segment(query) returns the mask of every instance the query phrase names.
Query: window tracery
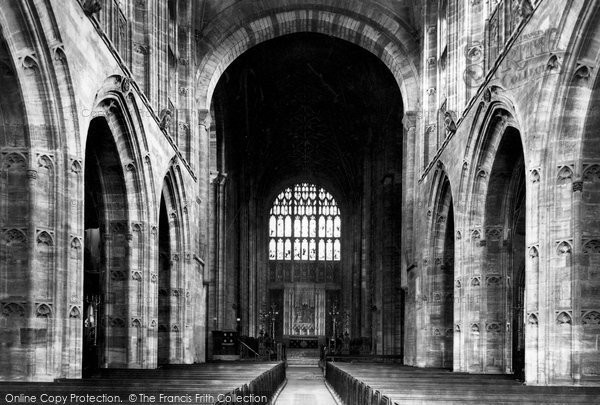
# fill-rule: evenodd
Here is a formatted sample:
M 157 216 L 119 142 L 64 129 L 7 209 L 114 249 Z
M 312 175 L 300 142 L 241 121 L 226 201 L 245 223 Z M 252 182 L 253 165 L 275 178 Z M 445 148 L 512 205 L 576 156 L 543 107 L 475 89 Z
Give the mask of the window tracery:
M 339 261 L 341 256 L 341 222 L 340 211 L 335 200 L 331 194 L 324 189 L 308 183 L 301 183 L 285 189 L 276 198 L 270 210 L 269 227 L 269 260 L 298 261 Z

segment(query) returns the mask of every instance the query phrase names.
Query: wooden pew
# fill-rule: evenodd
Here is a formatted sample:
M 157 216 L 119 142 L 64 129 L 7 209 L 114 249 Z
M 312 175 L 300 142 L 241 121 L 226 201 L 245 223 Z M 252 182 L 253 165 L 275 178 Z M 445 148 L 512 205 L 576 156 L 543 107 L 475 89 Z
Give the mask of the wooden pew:
M 527 386 L 505 375 L 453 373 L 446 370 L 422 369 L 404 366 L 378 363 L 370 364 L 326 363 L 326 379 L 344 403 L 350 405 L 360 405 L 425 404 L 434 402 L 457 403 L 600 403 L 600 388 L 586 387 L 543 387 Z
M 227 398 L 233 400 L 233 396 L 265 396 L 268 403 L 285 379 L 285 363 L 211 363 L 181 366 L 167 366 L 156 370 L 138 369 L 102 369 L 94 377 L 83 379 L 64 379 L 46 383 L 8 382 L 0 382 L 0 396 L 3 402 L 6 394 L 39 394 L 59 394 L 63 395 L 78 394 L 100 395 L 104 394 L 119 396 L 124 403 L 143 404 L 142 398 L 153 396 L 157 399 L 159 394 L 182 397 L 180 402 L 167 401 L 171 403 L 195 403 L 195 394 L 213 396 L 215 400 L 201 403 L 228 403 Z M 129 395 L 134 395 L 135 401 L 129 402 Z M 217 400 L 219 393 L 223 397 L 222 401 Z

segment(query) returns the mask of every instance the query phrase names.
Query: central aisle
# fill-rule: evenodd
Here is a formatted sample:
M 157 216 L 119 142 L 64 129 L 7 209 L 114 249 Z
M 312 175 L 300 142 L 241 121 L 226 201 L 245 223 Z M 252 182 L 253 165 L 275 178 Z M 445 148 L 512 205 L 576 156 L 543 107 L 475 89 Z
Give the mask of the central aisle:
M 287 383 L 277 399 L 274 405 L 336 405 L 336 402 L 326 386 L 322 370 L 316 366 L 289 365 L 286 371 Z

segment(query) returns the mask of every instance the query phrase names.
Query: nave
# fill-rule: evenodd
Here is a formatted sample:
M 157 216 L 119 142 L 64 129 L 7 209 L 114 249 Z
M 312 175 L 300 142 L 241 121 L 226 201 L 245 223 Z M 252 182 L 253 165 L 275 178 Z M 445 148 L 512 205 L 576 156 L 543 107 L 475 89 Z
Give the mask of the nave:
M 328 361 L 324 368 L 292 359 L 290 363 L 284 362 L 228 362 L 165 366 L 155 370 L 135 370 L 119 369 L 103 370 L 86 379 L 58 379 L 53 382 L 40 383 L 22 382 L 0 383 L 0 397 L 4 403 L 20 403 L 47 402 L 53 398 L 52 403 L 112 403 L 145 404 L 154 403 L 189 404 L 272 403 L 276 405 L 392 405 L 441 403 L 446 404 L 595 404 L 600 403 L 600 387 L 550 387 L 528 386 L 508 375 L 454 373 L 446 369 L 418 368 L 393 363 Z M 66 402 L 60 402 L 61 397 L 66 397 Z
M 24 403 L 44 390 L 74 393 L 162 389 L 171 394 L 192 388 L 197 393 L 263 391 L 283 401 L 313 402 L 331 385 L 344 402 L 378 404 L 396 402 L 600 402 L 591 386 L 600 387 L 600 1 L 507 0 L 227 0 L 0 0 L 0 385 L 7 392 L 0 402 Z M 315 362 L 310 369 L 294 367 L 292 352 L 333 359 L 326 376 Z
M 274 401 L 274 405 L 300 405 L 304 404 L 319 405 L 337 405 L 336 399 L 325 383 L 325 379 L 322 371 L 318 366 L 312 365 L 289 365 L 286 370 L 286 381 L 281 391 Z

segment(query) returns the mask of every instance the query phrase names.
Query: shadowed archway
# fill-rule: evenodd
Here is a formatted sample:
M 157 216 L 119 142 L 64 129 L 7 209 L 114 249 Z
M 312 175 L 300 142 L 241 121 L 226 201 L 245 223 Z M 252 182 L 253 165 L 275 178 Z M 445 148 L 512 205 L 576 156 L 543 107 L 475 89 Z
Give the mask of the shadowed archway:
M 400 213 L 396 208 L 401 202 L 403 111 L 402 98 L 394 77 L 382 61 L 354 44 L 323 34 L 303 33 L 282 36 L 257 45 L 235 60 L 222 75 L 215 92 L 216 143 L 212 158 L 214 169 L 220 173 L 213 191 L 222 223 L 214 227 L 218 232 L 213 249 L 216 265 L 214 290 L 208 294 L 216 329 L 239 330 L 243 335 L 256 336 L 260 330 L 260 314 L 266 312 L 270 306 L 266 299 L 271 294 L 282 299 L 283 284 L 300 282 L 312 286 L 318 274 L 293 275 L 283 272 L 281 281 L 268 270 L 268 213 L 272 203 L 271 197 L 278 194 L 283 186 L 298 183 L 319 184 L 336 196 L 347 233 L 341 237 L 340 277 L 336 295 L 328 301 L 326 310 L 331 313 L 334 301 L 339 311 L 340 330 L 353 345 L 348 344 L 347 351 L 400 355 L 402 351 L 403 300 L 400 285 Z
M 523 378 L 525 362 L 524 318 L 525 262 L 526 243 L 525 208 L 525 173 L 524 158 L 520 133 L 515 127 L 508 127 L 503 134 L 494 159 L 487 190 L 484 227 L 486 234 L 485 258 L 486 268 L 482 270 L 482 284 L 486 289 L 486 305 L 484 309 L 486 319 L 483 344 L 486 349 L 486 362 L 484 367 L 487 372 L 513 373 L 519 378 Z
M 114 138 L 105 118 L 96 118 L 91 122 L 87 139 L 85 160 L 84 263 L 83 296 L 84 300 L 83 373 L 87 375 L 100 367 L 105 367 L 115 364 L 126 364 L 125 353 L 126 342 L 121 338 L 125 321 L 121 318 L 115 318 L 113 314 L 126 314 L 128 309 L 123 297 L 127 296 L 126 283 L 128 276 L 128 253 L 126 245 L 127 221 L 127 202 L 124 175 Z M 110 306 L 112 310 L 109 315 L 106 309 Z

